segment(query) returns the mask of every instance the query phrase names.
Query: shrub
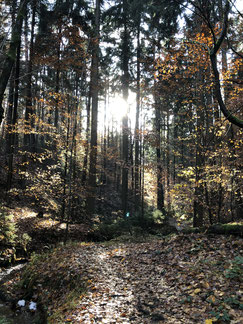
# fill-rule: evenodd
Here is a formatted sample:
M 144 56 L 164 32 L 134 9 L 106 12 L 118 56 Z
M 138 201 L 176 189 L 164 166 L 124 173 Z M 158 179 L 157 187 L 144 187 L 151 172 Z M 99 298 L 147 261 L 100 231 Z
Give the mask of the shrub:
M 0 208 L 0 247 L 1 245 L 0 254 L 0 263 L 4 265 L 10 263 L 16 259 L 16 255 L 18 252 L 22 255 L 27 255 L 27 244 L 31 241 L 31 237 L 26 233 L 21 234 L 17 234 L 16 226 L 13 220 L 13 215 L 7 213 L 4 208 Z
M 7 245 L 11 245 L 15 243 L 16 235 L 16 230 L 15 225 L 13 221 L 13 215 L 7 215 L 6 212 L 2 209 L 0 209 L 0 243 Z
M 225 274 L 226 278 L 240 280 L 238 281 L 242 281 L 243 275 L 243 258 L 242 256 L 238 256 L 234 258 L 234 259 L 231 263 L 231 264 L 230 268 L 226 270 Z
M 131 215 L 127 214 L 126 218 L 120 217 L 115 218 L 117 219 L 106 219 L 100 222 L 95 224 L 92 231 L 91 231 L 89 236 L 91 240 L 98 241 L 110 240 L 115 238 L 119 236 L 128 234 L 132 236 L 138 236 L 143 235 L 147 233 L 154 233 L 155 227 L 163 222 L 164 216 L 160 211 L 156 210 L 152 211 L 148 210 L 144 213 L 144 216 L 138 213 Z

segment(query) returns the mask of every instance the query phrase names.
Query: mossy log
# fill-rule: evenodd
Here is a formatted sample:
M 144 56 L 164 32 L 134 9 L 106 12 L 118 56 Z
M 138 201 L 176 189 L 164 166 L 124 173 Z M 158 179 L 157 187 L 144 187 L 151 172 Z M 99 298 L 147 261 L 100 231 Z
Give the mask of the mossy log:
M 198 227 L 194 228 L 190 227 L 184 228 L 179 232 L 181 232 L 185 234 L 200 233 L 215 234 L 232 235 L 236 235 L 242 237 L 243 235 L 243 224 L 237 223 L 231 224 L 233 223 L 229 224 L 214 224 L 208 227 Z
M 211 226 L 207 229 L 207 233 L 211 234 L 217 234 L 232 235 L 236 235 L 242 237 L 243 237 L 243 224 L 239 224 L 235 223 L 236 224 L 215 224 Z

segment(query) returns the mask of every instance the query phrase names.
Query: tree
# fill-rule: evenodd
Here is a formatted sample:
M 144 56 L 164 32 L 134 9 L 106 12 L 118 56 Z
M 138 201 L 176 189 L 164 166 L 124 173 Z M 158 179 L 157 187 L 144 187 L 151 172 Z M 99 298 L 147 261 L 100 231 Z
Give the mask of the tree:
M 194 6 L 197 11 L 197 13 L 207 26 L 211 34 L 212 40 L 212 45 L 208 48 L 212 69 L 214 75 L 215 89 L 215 95 L 217 99 L 220 109 L 227 120 L 228 120 L 233 124 L 243 129 L 243 120 L 233 115 L 228 109 L 223 99 L 220 82 L 219 71 L 217 65 L 217 54 L 222 46 L 223 43 L 227 35 L 228 28 L 229 22 L 229 15 L 231 7 L 230 1 L 226 0 L 224 6 L 220 9 L 224 12 L 221 15 L 223 21 L 221 21 L 221 31 L 217 36 L 216 31 L 216 24 L 213 19 L 214 19 L 210 2 L 206 1 L 200 1 L 196 2 L 191 0 L 190 3 Z M 219 5 L 222 7 L 222 4 Z
M 22 0 L 19 5 L 18 11 L 14 25 L 12 27 L 12 32 L 11 39 L 8 51 L 5 55 L 4 62 L 4 66 L 2 72 L 0 76 L 0 125 L 2 121 L 4 114 L 4 110 L 2 106 L 5 92 L 12 69 L 16 59 L 17 48 L 18 48 L 21 40 L 21 36 L 22 30 L 23 20 L 26 13 L 26 8 L 28 1 L 29 0 Z
M 92 49 L 92 54 L 91 77 L 91 96 L 92 100 L 91 123 L 91 138 L 90 159 L 88 188 L 87 209 L 88 214 L 91 216 L 95 209 L 96 180 L 96 175 L 97 153 L 97 131 L 98 119 L 97 121 L 98 113 L 98 105 L 99 83 L 99 40 L 100 18 L 100 1 L 96 0 L 95 15 L 95 19 Z

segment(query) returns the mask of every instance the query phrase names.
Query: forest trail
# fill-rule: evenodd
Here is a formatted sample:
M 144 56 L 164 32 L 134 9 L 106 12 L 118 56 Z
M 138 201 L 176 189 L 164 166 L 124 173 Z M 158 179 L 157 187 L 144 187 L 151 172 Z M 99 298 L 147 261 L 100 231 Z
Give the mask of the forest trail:
M 241 253 L 242 241 L 221 236 L 216 237 L 207 237 L 200 235 L 180 236 L 173 237 L 168 240 L 157 240 L 147 243 L 130 243 L 108 246 L 104 244 L 88 244 L 73 250 L 68 260 L 70 269 L 76 272 L 80 270 L 80 279 L 86 280 L 88 284 L 86 293 L 80 295 L 78 304 L 72 311 L 64 310 L 66 323 L 169 323 L 235 323 L 242 323 L 243 318 L 242 305 L 242 288 L 239 283 L 240 278 L 227 278 L 226 274 L 232 265 L 232 261 Z

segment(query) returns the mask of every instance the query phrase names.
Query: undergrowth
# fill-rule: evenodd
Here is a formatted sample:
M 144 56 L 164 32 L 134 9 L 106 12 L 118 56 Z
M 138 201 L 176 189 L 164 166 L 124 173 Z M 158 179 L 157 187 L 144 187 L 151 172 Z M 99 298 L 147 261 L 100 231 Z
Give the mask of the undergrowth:
M 27 246 L 31 241 L 31 237 L 26 233 L 18 233 L 17 228 L 13 215 L 8 213 L 4 208 L 0 206 L 0 265 L 7 265 L 16 260 L 16 252 L 21 251 L 22 255 L 27 255 Z
M 93 225 L 93 229 L 90 233 L 90 239 L 94 241 L 105 241 L 114 239 L 119 237 L 126 236 L 130 236 L 136 238 L 147 236 L 151 234 L 157 234 L 157 229 L 159 229 L 163 223 L 165 216 L 158 210 L 151 211 L 147 209 L 143 216 L 139 212 L 132 215 L 127 213 L 126 217 L 122 217 L 101 219 Z
M 72 254 L 75 249 L 74 243 L 68 245 L 59 247 L 47 253 L 37 255 L 33 255 L 30 262 L 25 269 L 17 288 L 23 290 L 24 295 L 22 296 L 27 300 L 35 300 L 40 305 L 45 305 L 43 310 L 48 318 L 49 323 L 63 323 L 63 314 L 66 309 L 73 309 L 77 305 L 80 295 L 84 294 L 86 289 L 86 282 L 80 276 L 79 271 L 73 266 L 72 259 Z M 81 244 L 76 244 L 77 248 Z

